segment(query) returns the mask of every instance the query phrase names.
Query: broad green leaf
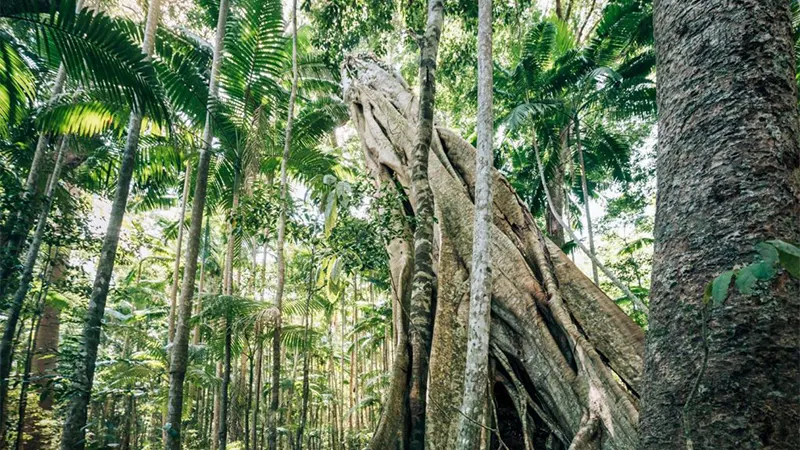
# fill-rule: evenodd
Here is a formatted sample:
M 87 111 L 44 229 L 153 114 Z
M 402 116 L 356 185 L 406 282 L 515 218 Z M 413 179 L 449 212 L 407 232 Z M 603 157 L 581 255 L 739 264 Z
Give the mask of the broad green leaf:
M 728 296 L 729 286 L 734 273 L 731 269 L 724 272 L 715 278 L 712 283 L 712 290 L 711 294 L 714 306 L 716 307 L 722 304 Z
M 776 247 L 769 243 L 763 242 L 759 242 L 755 247 L 763 259 L 767 264 L 773 265 L 779 259 L 779 255 Z
M 755 264 L 751 264 L 743 268 L 736 273 L 735 285 L 739 292 L 745 295 L 750 295 L 752 292 L 752 288 L 758 279 L 753 273 Z
M 766 261 L 757 263 L 747 267 L 752 267 L 752 272 L 755 277 L 760 280 L 766 281 L 771 279 L 775 276 L 776 272 L 774 265 L 774 263 L 767 263 Z
M 800 278 L 800 248 L 792 244 L 779 240 L 767 241 L 776 248 L 778 252 L 781 265 L 795 278 Z

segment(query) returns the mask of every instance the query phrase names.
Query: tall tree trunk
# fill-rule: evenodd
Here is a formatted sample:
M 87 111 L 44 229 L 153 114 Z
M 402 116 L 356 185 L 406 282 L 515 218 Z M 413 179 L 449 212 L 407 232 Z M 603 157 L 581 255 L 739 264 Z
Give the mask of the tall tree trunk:
M 478 86 L 477 145 L 475 171 L 475 209 L 473 235 L 472 269 L 470 275 L 469 325 L 463 395 L 458 443 L 461 449 L 475 448 L 479 445 L 482 428 L 479 424 L 485 423 L 486 417 L 485 407 L 489 392 L 489 348 L 492 277 L 491 266 L 492 175 L 493 163 L 493 113 L 492 0 L 478 0 Z
M 271 393 L 270 406 L 268 412 L 268 450 L 277 450 L 277 414 L 280 404 L 281 337 L 282 319 L 282 308 L 285 280 L 285 260 L 284 249 L 289 191 L 288 180 L 288 160 L 290 155 L 295 104 L 297 93 L 299 76 L 297 55 L 298 51 L 297 20 L 297 0 L 292 0 L 291 18 L 292 28 L 292 85 L 289 99 L 283 151 L 281 165 L 280 209 L 278 222 L 277 253 L 278 276 L 275 299 L 275 306 L 277 310 L 277 316 L 273 333 L 273 361 L 271 379 Z
M 410 333 L 411 355 L 410 400 L 411 450 L 423 450 L 425 439 L 425 416 L 427 393 L 427 384 L 432 327 L 432 301 L 435 275 L 433 268 L 433 238 L 434 200 L 429 181 L 428 157 L 432 139 L 435 101 L 435 78 L 438 50 L 444 14 L 444 0 L 429 0 L 428 5 L 426 30 L 421 45 L 419 72 L 419 113 L 416 143 L 412 157 L 412 165 L 411 172 L 413 197 L 416 203 L 416 227 L 414 231 L 414 259 L 413 286 L 410 309 L 411 322 Z
M 168 399 L 168 414 L 166 426 L 171 428 L 166 440 L 166 449 L 171 450 L 181 450 L 181 426 L 183 407 L 183 388 L 188 362 L 189 325 L 191 317 L 200 242 L 205 207 L 213 137 L 212 125 L 213 119 L 211 111 L 217 101 L 219 72 L 222 58 L 226 24 L 230 7 L 229 0 L 220 0 L 219 13 L 214 43 L 214 48 L 209 87 L 209 112 L 207 113 L 203 136 L 203 147 L 199 156 L 191 215 L 191 222 L 187 243 L 187 248 L 179 306 L 178 322 L 173 343 L 170 367 L 170 379 Z
M 561 133 L 559 152 L 550 158 L 556 158 L 555 169 L 551 180 L 547 181 L 547 188 L 550 193 L 551 201 L 546 204 L 546 208 L 545 218 L 548 237 L 559 247 L 563 247 L 566 242 L 564 227 L 558 217 L 564 217 L 565 203 L 565 162 L 568 158 L 567 140 L 568 132 L 566 128 Z
M 252 413 L 251 436 L 251 440 L 254 450 L 258 449 L 257 438 L 258 422 L 260 402 L 262 394 L 262 376 L 263 354 L 263 339 L 261 335 L 261 325 L 258 321 L 255 326 L 255 338 L 257 347 L 256 354 L 255 380 L 254 393 L 255 399 Z
M 34 270 L 47 226 L 47 221 L 63 163 L 67 137 L 62 137 L 57 150 L 55 163 L 45 193 L 45 201 L 39 216 L 38 224 L 26 256 L 25 265 L 6 320 L 4 331 L 0 345 L 0 445 L 5 439 L 5 425 L 8 419 L 7 408 L 8 385 L 12 362 L 12 345 L 24 304 L 33 276 Z
M 309 377 L 309 364 L 312 348 L 309 342 L 310 336 L 310 330 L 312 322 L 311 305 L 311 300 L 314 294 L 315 275 L 315 254 L 313 246 L 309 266 L 309 276 L 307 288 L 307 295 L 305 303 L 304 330 L 303 372 L 302 393 L 302 402 L 299 423 L 296 433 L 296 450 L 302 450 L 304 442 L 304 435 L 307 417 L 310 392 Z
M 202 309 L 202 300 L 205 290 L 205 278 L 206 274 L 205 267 L 208 254 L 208 249 L 210 234 L 210 214 L 207 214 L 205 220 L 205 228 L 203 242 L 203 248 L 201 256 L 200 278 L 198 287 L 197 300 L 195 304 L 194 314 L 199 315 Z M 192 341 L 192 345 L 200 345 L 200 325 L 199 323 L 194 326 Z
M 223 370 L 223 376 L 221 386 L 219 415 L 218 450 L 225 450 L 227 445 L 228 411 L 229 395 L 228 395 L 231 377 L 231 357 L 232 335 L 233 333 L 231 319 L 225 319 L 225 336 Z
M 211 446 L 212 450 L 216 450 L 218 447 L 218 438 L 220 430 L 220 416 L 221 409 L 220 388 L 215 386 L 213 396 L 213 404 L 211 432 Z M 219 361 L 216 365 L 216 377 L 221 380 L 223 376 L 222 365 Z
M 184 224 L 190 186 L 191 174 L 191 166 L 188 157 L 186 163 L 185 176 L 182 194 L 181 207 L 178 222 L 178 230 L 174 261 L 172 286 L 170 292 L 170 306 L 169 319 L 168 338 L 170 344 L 174 340 L 175 320 L 177 305 L 177 297 L 179 285 L 180 273 L 180 263 L 182 251 L 183 235 Z
M 800 243 L 800 126 L 798 118 L 793 29 L 789 0 L 718 2 L 703 0 L 662 0 L 654 3 L 654 18 L 658 75 L 659 140 L 657 158 L 658 193 L 654 235 L 655 243 L 648 339 L 645 356 L 645 383 L 641 427 L 643 449 L 793 448 L 800 440 L 800 357 L 800 282 L 781 269 L 772 280 L 760 282 L 752 295 L 742 294 L 733 286 L 728 300 L 718 307 L 704 305 L 704 286 L 725 271 L 752 261 L 756 243 L 772 239 Z
M 133 110 L 128 125 L 128 136 L 119 169 L 115 194 L 110 213 L 108 225 L 102 246 L 84 325 L 80 352 L 81 356 L 78 361 L 72 387 L 75 393 L 70 398 L 64 423 L 61 444 L 61 450 L 82 450 L 85 446 L 85 432 L 87 417 L 87 410 L 90 400 L 104 312 L 113 270 L 120 233 L 126 207 L 137 154 L 143 116 L 141 111 Z M 152 55 L 161 7 L 161 0 L 150 0 L 142 49 L 147 56 Z
M 580 130 L 580 124 L 577 114 L 574 119 L 575 133 L 575 137 L 580 167 L 582 193 L 584 202 L 585 213 L 590 252 L 594 255 L 596 255 L 593 227 L 590 210 L 590 198 L 588 188 L 584 158 Z M 594 283 L 599 286 L 599 278 L 597 264 L 592 260 L 592 274 Z

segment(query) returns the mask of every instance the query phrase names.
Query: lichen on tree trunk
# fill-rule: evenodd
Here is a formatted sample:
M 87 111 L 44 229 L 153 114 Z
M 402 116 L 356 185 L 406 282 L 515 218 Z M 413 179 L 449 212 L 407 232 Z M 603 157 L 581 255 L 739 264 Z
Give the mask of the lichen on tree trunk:
M 492 358 L 501 357 L 508 365 L 498 364 L 496 379 L 508 381 L 503 386 L 522 386 L 525 392 L 514 392 L 509 395 L 526 400 L 526 423 L 537 424 L 537 437 L 554 442 L 555 448 L 567 449 L 575 437 L 589 435 L 601 449 L 635 449 L 638 443 L 638 403 L 642 362 L 643 332 L 552 243 L 536 227 L 531 215 L 503 176 L 493 170 L 494 200 L 492 232 Z M 436 308 L 430 364 L 429 394 L 426 416 L 426 449 L 454 449 L 464 370 L 474 207 L 475 149 L 452 131 L 437 126 L 433 135 L 428 173 L 435 204 L 434 268 L 437 273 Z M 411 184 L 409 164 L 414 150 L 418 100 L 401 77 L 369 56 L 349 57 L 342 68 L 345 97 L 362 144 L 367 168 L 382 189 L 400 185 L 408 199 L 403 208 L 413 213 L 417 207 L 408 195 Z M 397 278 L 411 261 L 396 242 L 389 249 L 396 297 L 404 298 L 408 284 Z M 397 408 L 387 408 L 380 422 L 392 421 Z M 597 427 L 592 433 L 580 432 L 588 427 Z

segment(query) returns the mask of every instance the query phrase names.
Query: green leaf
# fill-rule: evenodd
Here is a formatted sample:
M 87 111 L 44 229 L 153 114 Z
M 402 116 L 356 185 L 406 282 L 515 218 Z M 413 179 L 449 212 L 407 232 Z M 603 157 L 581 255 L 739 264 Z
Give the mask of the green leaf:
M 779 240 L 772 240 L 767 242 L 774 246 L 778 252 L 781 265 L 795 278 L 800 278 L 800 248 L 792 244 Z
M 724 272 L 715 278 L 712 283 L 711 295 L 715 308 L 724 302 L 728 295 L 728 291 L 731 280 L 734 274 L 733 270 L 729 270 Z
M 769 263 L 765 262 L 755 263 L 747 267 L 752 267 L 752 272 L 755 277 L 759 280 L 763 280 L 764 281 L 772 279 L 775 276 L 776 272 L 774 265 L 774 263 Z
M 736 275 L 735 285 L 739 292 L 745 295 L 750 295 L 752 292 L 752 288 L 758 279 L 754 274 L 754 266 L 761 263 L 749 265 L 741 269 Z
M 779 254 L 775 246 L 765 242 L 759 242 L 755 247 L 763 259 L 765 263 L 772 265 L 779 260 Z

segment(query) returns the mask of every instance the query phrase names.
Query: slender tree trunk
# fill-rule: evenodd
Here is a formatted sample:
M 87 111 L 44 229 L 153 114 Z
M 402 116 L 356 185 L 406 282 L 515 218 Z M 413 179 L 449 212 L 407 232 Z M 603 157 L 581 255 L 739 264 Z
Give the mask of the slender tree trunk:
M 287 169 L 291 146 L 295 104 L 297 93 L 299 77 L 297 55 L 298 51 L 297 40 L 297 0 L 292 0 L 291 20 L 292 26 L 292 83 L 288 106 L 287 121 L 285 131 L 285 139 L 281 165 L 280 211 L 278 224 L 277 251 L 278 280 L 276 289 L 275 304 L 278 313 L 273 334 L 273 356 L 271 396 L 270 405 L 268 413 L 268 450 L 277 450 L 277 414 L 280 404 L 281 336 L 282 318 L 282 308 L 285 279 L 285 265 L 284 244 L 285 238 L 287 209 L 289 193 Z
M 225 325 L 225 334 L 224 365 L 222 382 L 221 386 L 219 415 L 218 450 L 225 450 L 227 445 L 228 413 L 229 396 L 228 394 L 231 377 L 231 357 L 232 335 L 233 333 L 231 321 L 226 318 Z
M 183 407 L 183 388 L 188 362 L 189 324 L 191 317 L 200 240 L 202 232 L 203 218 L 205 207 L 213 137 L 212 126 L 213 118 L 210 110 L 206 116 L 206 120 L 203 137 L 203 147 L 199 156 L 193 200 L 184 271 L 179 307 L 178 321 L 171 355 L 167 426 L 172 431 L 167 434 L 166 450 L 181 450 L 181 426 Z M 214 107 L 218 94 L 218 78 L 222 57 L 227 18 L 230 7 L 229 0 L 221 0 L 215 37 L 213 58 L 209 83 L 209 109 Z
M 469 324 L 463 396 L 458 441 L 459 448 L 476 448 L 479 444 L 482 429 L 481 425 L 486 419 L 485 406 L 487 402 L 489 381 L 489 352 L 491 296 L 492 285 L 491 256 L 492 209 L 493 125 L 492 0 L 478 0 L 478 104 L 477 127 L 478 140 L 476 155 L 475 214 L 474 218 L 472 264 L 470 281 Z
M 108 226 L 102 246 L 84 325 L 80 356 L 72 386 L 75 392 L 70 399 L 63 428 L 61 450 L 82 450 L 85 446 L 85 430 L 87 418 L 87 410 L 90 400 L 103 318 L 118 245 L 135 163 L 143 116 L 141 111 L 133 110 L 128 125 L 128 135 L 119 170 L 114 200 L 111 207 Z M 161 7 L 161 0 L 150 0 L 142 49 L 145 54 L 152 55 Z
M 654 20 L 658 66 L 658 103 L 659 117 L 657 165 L 658 192 L 654 234 L 655 242 L 648 338 L 645 355 L 645 382 L 641 426 L 642 449 L 793 449 L 800 440 L 800 357 L 800 281 L 781 269 L 772 280 L 759 282 L 751 295 L 742 294 L 734 286 L 723 305 L 707 306 L 703 301 L 705 285 L 724 272 L 753 261 L 755 244 L 772 239 L 800 243 L 800 132 L 790 2 L 784 0 L 721 2 L 702 0 L 662 0 L 654 3 Z
M 566 242 L 564 227 L 559 218 L 564 216 L 564 208 L 566 200 L 564 187 L 565 183 L 565 160 L 567 160 L 567 130 L 564 130 L 561 134 L 560 148 L 557 154 L 550 157 L 557 159 L 554 173 L 552 178 L 547 184 L 547 188 L 550 193 L 551 201 L 547 203 L 545 217 L 547 234 L 554 243 L 562 248 Z
M 311 306 L 311 300 L 314 294 L 315 254 L 313 246 L 309 266 L 309 275 L 307 289 L 307 295 L 305 303 L 304 331 L 303 371 L 302 396 L 302 402 L 299 423 L 296 433 L 296 450 L 302 450 L 304 442 L 304 435 L 308 410 L 310 392 L 309 377 L 309 371 L 311 355 L 312 348 L 309 341 L 310 337 L 310 330 L 312 321 Z
M 203 241 L 203 248 L 201 257 L 200 278 L 198 288 L 197 300 L 195 304 L 195 309 L 194 314 L 199 315 L 202 309 L 202 297 L 205 291 L 205 268 L 208 251 L 210 232 L 210 214 L 207 214 L 205 220 L 205 229 Z M 200 325 L 199 323 L 194 326 L 192 341 L 193 345 L 200 345 Z
M 262 376 L 263 354 L 263 340 L 261 336 L 261 324 L 256 322 L 255 331 L 255 337 L 257 348 L 256 352 L 255 373 L 255 384 L 254 388 L 255 392 L 255 399 L 252 413 L 251 436 L 251 440 L 254 450 L 257 450 L 258 446 L 257 432 L 258 428 L 258 421 L 260 402 L 262 394 Z
M 218 449 L 218 438 L 220 431 L 221 401 L 220 387 L 214 388 L 213 401 L 211 436 L 212 449 L 214 450 Z M 216 365 L 216 377 L 221 380 L 223 377 L 223 373 L 222 364 L 218 362 Z
M 590 198 L 588 188 L 584 158 L 580 130 L 580 123 L 576 114 L 574 121 L 575 125 L 575 136 L 580 167 L 582 189 L 587 227 L 590 253 L 596 255 L 593 227 L 590 210 Z M 594 283 L 599 286 L 599 278 L 597 264 L 592 260 L 592 273 Z
M 416 203 L 416 228 L 414 232 L 414 256 L 413 287 L 411 301 L 411 340 L 410 415 L 411 429 L 410 442 L 412 450 L 424 449 L 427 383 L 432 327 L 432 301 L 434 282 L 433 259 L 433 235 L 434 201 L 428 178 L 428 162 L 434 124 L 435 80 L 438 50 L 444 14 L 444 0 L 429 0 L 428 5 L 426 30 L 421 45 L 419 76 L 420 84 L 417 140 L 413 155 L 411 172 L 413 197 Z
M 27 253 L 24 268 L 7 317 L 3 335 L 0 341 L 0 443 L 4 442 L 5 436 L 5 425 L 8 419 L 7 408 L 8 382 L 11 371 L 13 338 L 16 333 L 19 320 L 23 307 L 33 276 L 34 270 L 47 226 L 47 221 L 63 163 L 67 137 L 62 137 L 57 150 L 55 162 L 45 194 L 45 202 L 40 212 L 37 227 Z
M 182 252 L 183 232 L 191 178 L 191 168 L 190 161 L 187 159 L 186 163 L 185 176 L 182 195 L 181 206 L 178 222 L 178 230 L 173 271 L 173 276 L 172 285 L 170 293 L 170 305 L 168 337 L 170 343 L 174 340 L 175 320 L 180 274 L 180 261 Z

